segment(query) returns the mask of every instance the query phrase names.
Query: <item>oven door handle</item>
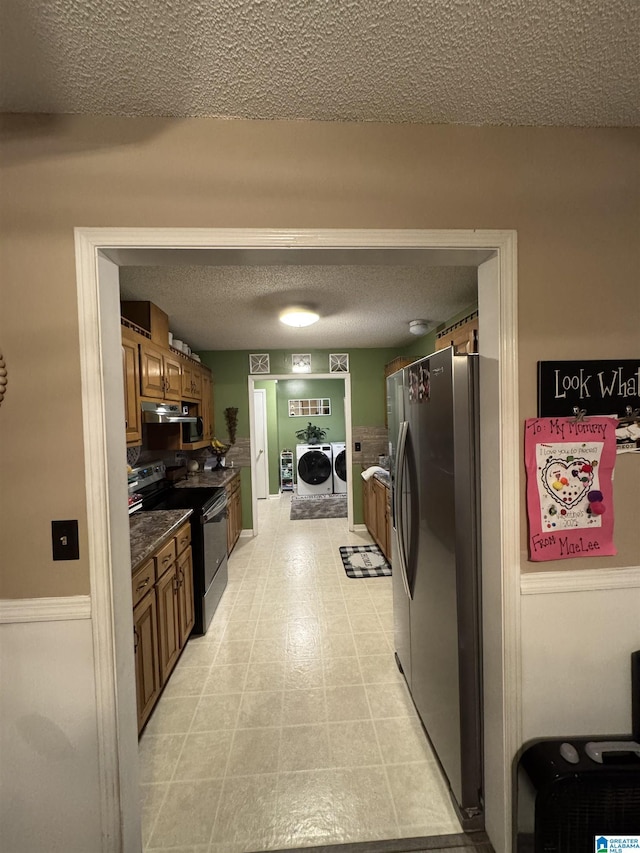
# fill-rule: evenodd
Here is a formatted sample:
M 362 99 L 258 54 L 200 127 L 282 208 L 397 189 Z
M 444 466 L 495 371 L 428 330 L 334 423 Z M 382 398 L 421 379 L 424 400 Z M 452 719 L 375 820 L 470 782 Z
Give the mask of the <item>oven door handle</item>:
M 220 517 L 220 521 L 228 516 L 228 512 L 226 495 L 224 501 L 219 501 L 203 514 L 202 519 L 202 523 L 205 524 L 214 521 L 218 515 Z

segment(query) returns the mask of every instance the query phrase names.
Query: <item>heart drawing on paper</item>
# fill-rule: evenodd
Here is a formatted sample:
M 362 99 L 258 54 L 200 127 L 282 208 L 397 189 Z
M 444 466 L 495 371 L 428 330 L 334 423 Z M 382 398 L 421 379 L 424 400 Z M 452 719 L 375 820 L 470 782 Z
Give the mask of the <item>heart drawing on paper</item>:
M 568 509 L 577 505 L 591 488 L 594 480 L 593 466 L 590 461 L 580 458 L 575 458 L 570 462 L 554 459 L 549 459 L 542 470 L 542 482 L 546 490 L 556 503 L 563 507 Z

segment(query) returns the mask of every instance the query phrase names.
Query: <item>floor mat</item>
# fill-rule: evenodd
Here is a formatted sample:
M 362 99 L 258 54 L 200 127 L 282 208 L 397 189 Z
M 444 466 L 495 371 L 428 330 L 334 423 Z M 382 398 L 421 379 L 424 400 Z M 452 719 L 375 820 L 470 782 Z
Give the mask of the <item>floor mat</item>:
M 328 518 L 347 518 L 347 500 L 346 496 L 301 496 L 293 495 L 291 502 L 290 520 L 296 520 L 319 519 Z
M 339 546 L 340 553 L 347 576 L 351 578 L 366 578 L 391 576 L 392 572 L 391 567 L 377 545 L 365 545 L 361 546 Z

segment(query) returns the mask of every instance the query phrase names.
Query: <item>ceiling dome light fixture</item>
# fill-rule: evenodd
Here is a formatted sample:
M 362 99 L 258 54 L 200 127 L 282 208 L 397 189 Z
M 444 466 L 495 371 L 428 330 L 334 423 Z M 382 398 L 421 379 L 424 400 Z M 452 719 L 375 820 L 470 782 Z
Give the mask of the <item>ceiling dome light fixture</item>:
M 417 319 L 409 322 L 409 329 L 410 333 L 417 336 L 421 336 L 426 334 L 428 330 L 429 321 L 422 319 Z
M 289 326 L 301 328 L 311 325 L 319 320 L 319 314 L 310 309 L 303 306 L 288 307 L 279 314 L 279 321 Z

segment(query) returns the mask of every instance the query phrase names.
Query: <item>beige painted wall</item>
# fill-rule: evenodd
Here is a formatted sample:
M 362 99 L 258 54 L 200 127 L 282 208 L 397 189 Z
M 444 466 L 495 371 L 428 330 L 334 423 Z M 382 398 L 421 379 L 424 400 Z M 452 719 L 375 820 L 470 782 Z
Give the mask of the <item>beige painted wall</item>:
M 52 117 L 8 117 L 2 121 L 0 204 L 2 307 L 0 315 L 0 345 L 9 369 L 8 392 L 0 410 L 0 518 L 3 552 L 0 597 L 11 598 L 89 593 L 73 226 L 476 228 L 518 229 L 521 417 L 536 414 L 536 361 L 541 358 L 632 358 L 639 352 L 640 184 L 637 130 L 615 130 L 439 127 L 399 125 Z M 531 565 L 534 570 L 636 565 L 640 563 L 638 474 L 640 457 L 619 457 L 615 483 L 617 557 Z M 81 561 L 53 563 L 50 552 L 50 520 L 79 518 Z

